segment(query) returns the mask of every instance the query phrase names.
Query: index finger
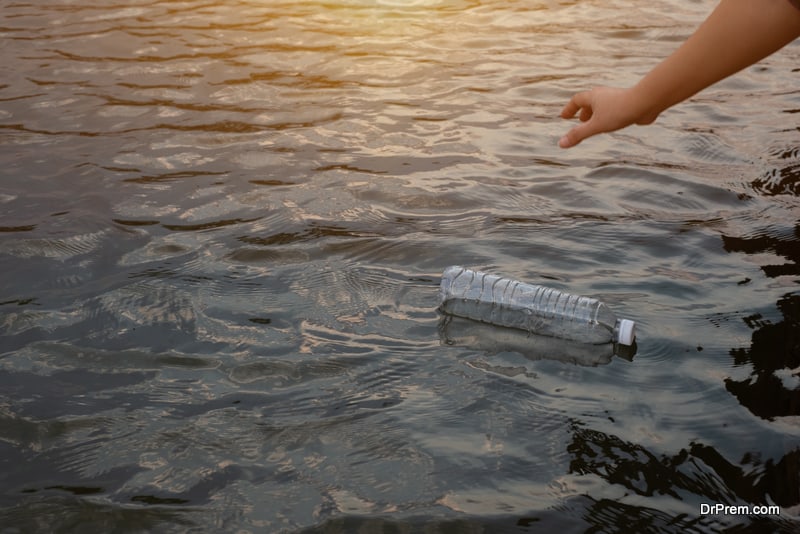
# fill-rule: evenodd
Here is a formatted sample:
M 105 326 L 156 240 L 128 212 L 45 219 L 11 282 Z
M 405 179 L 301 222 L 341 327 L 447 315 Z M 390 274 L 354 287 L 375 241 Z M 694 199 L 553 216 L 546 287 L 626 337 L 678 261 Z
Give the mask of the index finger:
M 581 109 L 590 107 L 589 91 L 584 91 L 573 95 L 569 102 L 564 107 L 561 112 L 560 116 L 566 119 L 574 117 L 577 112 Z

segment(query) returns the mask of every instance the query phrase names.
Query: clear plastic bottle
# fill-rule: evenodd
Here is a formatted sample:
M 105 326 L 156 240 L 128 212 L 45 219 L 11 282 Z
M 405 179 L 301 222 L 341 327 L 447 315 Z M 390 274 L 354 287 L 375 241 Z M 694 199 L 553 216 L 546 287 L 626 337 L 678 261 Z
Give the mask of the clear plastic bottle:
M 624 345 L 632 345 L 635 337 L 635 322 L 625 319 L 620 319 L 603 303 L 593 298 L 573 295 L 551 288 L 524 283 L 499 276 L 452 265 L 443 271 L 439 296 L 439 309 L 444 313 L 505 327 L 520 329 L 536 334 L 595 344 L 614 342 Z

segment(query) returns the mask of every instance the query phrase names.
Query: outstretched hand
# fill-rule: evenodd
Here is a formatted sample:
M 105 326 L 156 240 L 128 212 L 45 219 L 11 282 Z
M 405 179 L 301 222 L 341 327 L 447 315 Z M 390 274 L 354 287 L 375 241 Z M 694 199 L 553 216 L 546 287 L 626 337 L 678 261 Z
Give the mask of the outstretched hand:
M 800 37 L 800 10 L 795 0 L 791 2 L 776 0 L 761 2 L 746 0 L 726 0 L 719 3 L 713 12 L 691 37 L 666 59 L 657 65 L 633 87 L 626 89 L 599 87 L 574 95 L 560 113 L 566 120 L 577 115 L 581 122 L 559 140 L 561 148 L 569 148 L 598 133 L 614 131 L 633 124 L 650 124 L 665 110 L 717 82 L 760 60 Z
M 577 113 L 581 124 L 574 127 L 560 139 L 559 144 L 560 148 L 569 148 L 576 145 L 586 138 L 601 133 L 614 131 L 633 124 L 651 124 L 658 115 L 645 113 L 645 108 L 636 97 L 633 88 L 627 89 L 608 87 L 596 87 L 591 90 L 578 93 L 574 95 L 562 110 L 561 117 L 566 119 L 573 118 Z

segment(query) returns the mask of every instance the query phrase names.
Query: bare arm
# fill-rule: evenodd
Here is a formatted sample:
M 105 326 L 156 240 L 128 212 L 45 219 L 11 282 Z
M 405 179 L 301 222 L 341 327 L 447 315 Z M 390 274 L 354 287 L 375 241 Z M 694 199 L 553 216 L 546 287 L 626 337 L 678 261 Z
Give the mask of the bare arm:
M 651 71 L 634 86 L 626 89 L 601 87 L 575 94 L 560 114 L 564 118 L 572 118 L 577 112 L 582 123 L 571 129 L 558 143 L 563 148 L 568 148 L 595 134 L 612 131 L 634 124 L 648 124 L 653 122 L 661 112 L 715 83 L 768 56 L 800 36 L 800 11 L 787 0 L 722 0 L 709 17 L 681 47 Z

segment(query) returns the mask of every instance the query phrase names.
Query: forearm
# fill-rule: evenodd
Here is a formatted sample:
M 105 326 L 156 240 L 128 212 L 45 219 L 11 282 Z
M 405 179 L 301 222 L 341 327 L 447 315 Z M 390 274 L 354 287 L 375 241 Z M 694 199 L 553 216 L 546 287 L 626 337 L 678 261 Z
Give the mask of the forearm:
M 633 124 L 648 124 L 654 121 L 662 111 L 688 98 L 703 89 L 766 57 L 800 36 L 800 10 L 792 4 L 800 3 L 796 0 L 723 0 L 708 18 L 684 44 L 631 88 L 598 87 L 575 94 L 561 111 L 562 118 L 572 118 L 578 113 L 581 124 L 573 127 L 559 141 L 559 147 L 568 148 L 598 133 L 614 131 Z
M 644 109 L 642 122 L 650 122 L 666 109 L 690 97 L 701 90 L 737 72 L 778 50 L 800 35 L 800 11 L 787 0 L 722 0 L 712 14 L 682 46 L 645 76 L 632 90 Z

